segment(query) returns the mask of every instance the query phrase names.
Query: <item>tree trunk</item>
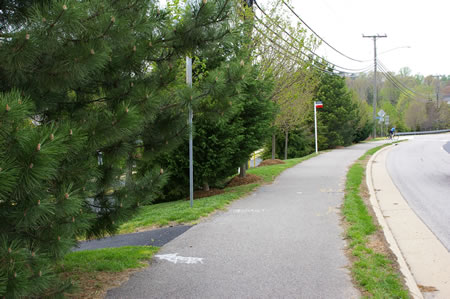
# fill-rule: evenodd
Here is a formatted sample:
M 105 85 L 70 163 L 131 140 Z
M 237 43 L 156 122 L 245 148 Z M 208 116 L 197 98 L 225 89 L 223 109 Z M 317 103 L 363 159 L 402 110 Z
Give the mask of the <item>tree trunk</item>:
M 247 163 L 242 163 L 242 164 L 240 168 L 240 173 L 239 177 L 241 177 L 242 178 L 246 176 Z
M 127 159 L 126 166 L 126 171 L 125 184 L 127 187 L 130 186 L 133 180 L 132 176 L 133 166 L 133 161 L 130 157 L 130 159 Z
M 284 160 L 287 160 L 288 148 L 288 130 L 286 130 L 285 133 L 285 147 Z
M 274 132 L 272 135 L 272 160 L 275 159 L 275 153 L 276 141 L 276 137 Z
M 205 191 L 209 191 L 210 189 L 209 185 L 207 181 L 204 181 L 203 184 L 203 190 Z

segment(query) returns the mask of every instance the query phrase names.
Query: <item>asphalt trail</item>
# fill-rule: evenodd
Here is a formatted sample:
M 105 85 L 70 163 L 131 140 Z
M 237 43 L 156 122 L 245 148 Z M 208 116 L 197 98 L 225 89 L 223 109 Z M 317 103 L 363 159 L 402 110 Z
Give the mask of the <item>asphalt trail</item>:
M 125 246 L 153 246 L 160 247 L 164 245 L 185 232 L 192 227 L 190 226 L 173 226 L 175 227 L 170 227 L 135 233 L 112 236 L 96 240 L 86 241 L 80 242 L 77 248 L 74 248 L 73 251 L 90 250 L 104 248 L 115 248 Z
M 285 171 L 270 185 L 263 186 L 246 198 L 233 203 L 226 212 L 219 213 L 189 230 L 164 246 L 146 269 L 133 275 L 130 280 L 118 288 L 108 291 L 107 298 L 347 298 L 360 298 L 358 290 L 353 286 L 348 268 L 349 262 L 344 252 L 346 246 L 340 221 L 340 207 L 343 201 L 345 177 L 349 166 L 369 149 L 381 144 L 379 142 L 362 144 L 321 154 Z

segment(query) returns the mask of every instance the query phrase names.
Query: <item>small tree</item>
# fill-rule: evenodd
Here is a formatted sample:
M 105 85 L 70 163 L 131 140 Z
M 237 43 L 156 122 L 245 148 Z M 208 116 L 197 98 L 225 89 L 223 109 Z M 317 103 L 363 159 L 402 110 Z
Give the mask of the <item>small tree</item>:
M 412 130 L 416 131 L 420 131 L 423 127 L 426 121 L 426 104 L 422 102 L 418 101 L 413 101 L 408 107 L 408 108 L 405 115 L 405 119 L 406 125 L 408 125 Z
M 291 130 L 299 129 L 306 117 L 310 107 L 310 103 L 314 95 L 318 82 L 318 78 L 316 74 L 308 69 L 300 68 L 290 74 L 285 74 L 286 76 L 297 77 L 290 86 L 285 86 L 275 97 L 279 107 L 279 112 L 275 120 L 275 124 L 284 134 L 284 159 L 287 159 L 288 153 L 288 137 Z
M 275 159 L 276 147 L 276 135 L 277 129 L 281 129 L 285 134 L 285 148 L 287 151 L 287 143 L 289 131 L 298 126 L 305 112 L 304 105 L 310 98 L 315 88 L 314 77 L 314 73 L 308 69 L 312 61 L 311 57 L 308 56 L 307 50 L 314 50 L 318 45 L 317 41 L 311 36 L 307 36 L 307 32 L 299 22 L 294 26 L 289 18 L 290 12 L 286 11 L 280 1 L 269 2 L 269 8 L 265 9 L 266 13 L 260 18 L 256 18 L 254 36 L 255 49 L 252 54 L 261 66 L 260 78 L 268 75 L 272 76 L 274 81 L 274 87 L 272 92 L 271 99 L 278 107 L 278 114 L 276 120 L 273 124 L 272 137 L 272 159 Z

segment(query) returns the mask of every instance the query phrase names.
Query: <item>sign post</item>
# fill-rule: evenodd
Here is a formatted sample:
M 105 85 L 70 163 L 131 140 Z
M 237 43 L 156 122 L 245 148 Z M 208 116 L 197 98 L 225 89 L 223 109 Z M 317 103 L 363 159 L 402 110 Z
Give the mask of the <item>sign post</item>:
M 385 111 L 381 109 L 378 113 L 377 113 L 379 117 L 380 131 L 381 134 L 379 135 L 383 136 L 383 130 L 384 116 L 386 115 Z
M 323 108 L 323 103 L 320 101 L 314 101 L 314 113 L 315 131 L 315 149 L 316 155 L 318 152 L 318 148 L 317 131 L 317 111 L 316 113 L 317 108 Z

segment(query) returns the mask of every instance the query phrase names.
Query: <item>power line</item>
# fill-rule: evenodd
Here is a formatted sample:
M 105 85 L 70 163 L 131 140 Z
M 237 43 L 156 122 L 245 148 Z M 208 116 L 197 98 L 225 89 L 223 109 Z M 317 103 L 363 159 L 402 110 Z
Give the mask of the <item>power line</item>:
M 419 96 L 424 98 L 428 98 L 431 96 L 427 96 L 422 94 L 418 92 L 413 90 L 405 85 L 399 80 L 395 77 L 396 76 L 391 75 L 391 73 L 383 63 L 379 60 L 378 61 L 380 67 L 386 74 L 388 76 L 399 85 L 404 89 L 417 96 Z
M 302 64 L 306 63 L 305 61 L 300 59 L 300 57 L 297 57 L 288 50 L 281 46 L 269 37 L 263 33 L 260 29 L 255 26 L 254 25 L 255 30 L 256 30 L 263 36 L 273 44 L 283 51 L 285 53 L 277 52 L 281 54 L 287 55 L 292 58 L 292 59 L 301 63 Z M 331 75 L 339 75 L 328 70 L 324 69 L 321 68 L 312 63 L 308 65 L 311 66 L 317 70 Z M 347 72 L 340 72 L 342 74 Z
M 294 11 L 292 7 L 291 7 L 283 0 L 282 1 L 283 3 L 296 17 L 308 28 L 322 41 L 332 49 L 343 56 L 351 60 L 358 62 L 365 62 L 369 60 L 361 60 L 350 57 L 347 55 L 338 50 L 331 45 L 315 32 L 299 15 Z M 256 5 L 256 0 L 255 3 Z
M 285 30 L 285 29 L 272 19 L 264 11 L 258 4 L 256 1 L 254 2 L 258 8 L 266 17 L 268 19 L 279 28 L 292 39 L 298 43 L 301 44 L 301 42 L 291 34 Z M 372 66 L 366 66 L 365 68 L 357 69 L 353 69 L 340 66 L 333 63 L 329 61 L 324 58 L 320 58 L 329 64 L 334 66 L 343 70 L 351 71 L 354 73 L 359 73 L 367 71 L 367 69 Z M 292 44 L 287 41 L 280 35 L 274 31 L 266 24 L 255 15 L 254 17 L 256 18 L 259 23 L 276 35 L 288 44 Z M 309 52 L 312 53 L 312 54 L 317 57 L 321 57 L 313 51 L 307 47 L 303 47 Z M 300 51 L 303 55 L 307 56 L 309 55 L 305 53 L 301 50 L 292 45 L 296 50 Z
M 286 43 L 290 45 L 305 56 L 309 56 L 309 55 L 302 51 L 302 50 L 291 43 L 290 43 L 284 38 L 279 34 L 273 30 L 266 24 L 256 16 L 255 17 L 259 23 L 263 25 L 263 26 L 274 34 L 281 39 Z M 341 69 L 354 72 L 357 73 L 366 71 L 368 67 L 361 69 L 352 69 L 340 66 L 333 63 L 323 58 L 321 58 L 329 64 Z M 295 42 L 301 43 L 301 42 L 285 31 Z M 318 55 L 314 52 L 306 47 L 304 48 L 306 49 L 315 56 L 320 57 L 319 55 Z
M 385 71 L 385 69 L 380 65 L 381 72 L 387 80 L 391 83 L 403 94 L 411 98 L 412 97 L 415 95 L 410 91 L 407 89 L 396 80 L 395 79 L 389 72 Z
M 407 91 L 403 88 L 394 80 L 386 73 L 384 72 L 382 72 L 383 76 L 395 87 L 399 90 L 399 92 L 408 97 L 409 98 L 413 98 L 413 94 Z

